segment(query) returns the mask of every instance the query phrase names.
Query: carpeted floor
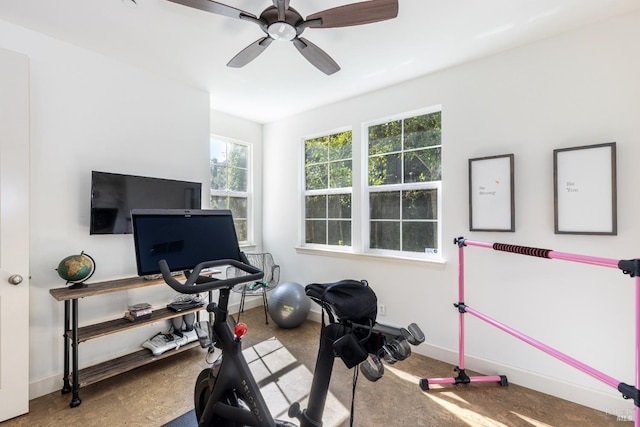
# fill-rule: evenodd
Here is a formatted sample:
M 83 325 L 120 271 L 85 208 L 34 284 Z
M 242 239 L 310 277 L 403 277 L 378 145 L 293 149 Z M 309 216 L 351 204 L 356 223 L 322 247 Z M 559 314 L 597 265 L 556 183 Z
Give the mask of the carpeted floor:
M 391 426 L 519 426 L 598 427 L 632 425 L 624 421 L 627 414 L 610 415 L 512 384 L 507 387 L 477 383 L 467 386 L 441 386 L 424 393 L 418 386 L 418 379 L 453 375 L 451 365 L 414 354 L 409 359 L 385 368 L 385 376 L 373 384 L 360 375 L 355 398 L 355 426 L 364 427 Z M 169 425 L 173 427 L 196 425 L 186 423 L 193 407 L 193 386 L 199 371 L 208 366 L 204 350 L 194 349 L 79 390 L 82 403 L 78 408 L 69 408 L 70 395 L 56 392 L 31 401 L 29 414 L 1 423 L 2 427 L 27 426 L 163 426 L 172 421 L 185 423 Z M 261 344 L 270 346 L 272 371 L 281 373 L 274 382 L 261 382 L 273 416 L 287 420 L 286 410 L 292 401 L 304 400 L 315 362 L 320 324 L 308 320 L 296 329 L 281 329 L 272 323 L 265 325 L 262 307 L 246 311 L 241 318 L 249 325 L 249 332 L 242 343 L 245 350 Z M 351 404 L 352 373 L 337 359 L 331 382 L 331 398 L 327 403 L 326 419 L 323 427 L 345 427 L 349 425 L 349 408 Z M 281 390 L 296 390 L 292 393 L 277 395 Z M 428 340 L 428 327 L 421 325 L 425 331 Z M 629 402 L 630 414 L 634 405 Z

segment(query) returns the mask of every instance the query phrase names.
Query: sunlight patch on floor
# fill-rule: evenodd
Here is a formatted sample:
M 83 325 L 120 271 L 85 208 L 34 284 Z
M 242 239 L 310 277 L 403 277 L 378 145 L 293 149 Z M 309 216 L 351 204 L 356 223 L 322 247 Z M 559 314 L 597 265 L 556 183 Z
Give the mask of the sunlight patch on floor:
M 457 396 L 453 393 L 441 393 L 437 396 L 433 394 L 424 393 L 425 396 L 467 424 L 474 427 L 506 427 L 508 426 L 491 418 L 478 413 L 470 409 L 464 408 L 448 399 Z
M 406 381 L 414 385 L 418 385 L 421 378 L 417 376 L 410 374 L 399 369 L 385 364 L 385 373 L 390 373 L 396 376 L 401 379 Z M 453 393 L 447 393 L 447 396 L 452 399 L 457 400 L 464 404 L 468 404 L 468 402 L 464 399 L 458 395 Z
M 243 354 L 258 384 L 267 381 L 261 387 L 261 391 L 273 417 L 277 419 L 281 419 L 299 425 L 298 420 L 289 418 L 287 414 L 290 405 L 294 402 L 300 402 L 302 410 L 308 406 L 308 398 L 313 377 L 312 372 L 299 362 L 276 338 L 273 337 L 244 350 Z M 336 427 L 342 425 L 349 417 L 350 413 L 330 391 L 326 401 L 323 417 L 323 427 Z
M 529 423 L 533 426 L 538 427 L 553 427 L 552 425 L 539 421 L 527 416 L 511 411 L 511 413 Z

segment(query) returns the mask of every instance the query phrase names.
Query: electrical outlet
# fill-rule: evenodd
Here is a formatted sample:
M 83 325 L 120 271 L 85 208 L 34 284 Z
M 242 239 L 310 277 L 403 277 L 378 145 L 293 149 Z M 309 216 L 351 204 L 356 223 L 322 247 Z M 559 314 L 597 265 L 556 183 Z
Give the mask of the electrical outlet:
M 378 315 L 383 316 L 387 315 L 386 314 L 386 308 L 385 304 L 381 303 L 378 303 Z

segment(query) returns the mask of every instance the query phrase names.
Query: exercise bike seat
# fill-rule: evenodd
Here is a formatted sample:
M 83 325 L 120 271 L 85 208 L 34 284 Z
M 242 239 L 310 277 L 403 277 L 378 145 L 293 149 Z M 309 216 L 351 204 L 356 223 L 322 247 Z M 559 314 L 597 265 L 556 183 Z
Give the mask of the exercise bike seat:
M 353 280 L 348 279 L 335 282 L 319 284 L 319 283 L 308 284 L 305 289 L 307 295 L 314 301 L 331 314 L 339 321 L 350 321 L 367 324 L 373 324 L 377 316 L 377 298 L 374 291 L 369 287 L 367 280 Z

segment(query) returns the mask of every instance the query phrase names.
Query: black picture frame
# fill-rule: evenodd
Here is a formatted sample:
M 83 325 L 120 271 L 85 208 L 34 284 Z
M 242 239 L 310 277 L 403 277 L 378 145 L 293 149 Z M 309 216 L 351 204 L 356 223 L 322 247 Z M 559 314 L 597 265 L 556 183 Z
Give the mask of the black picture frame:
M 616 142 L 606 143 L 558 149 L 553 151 L 554 207 L 554 234 L 611 235 L 617 235 L 617 194 L 616 171 Z
M 514 154 L 506 154 L 468 159 L 469 181 L 469 231 L 515 232 L 515 207 L 514 168 L 515 158 Z

